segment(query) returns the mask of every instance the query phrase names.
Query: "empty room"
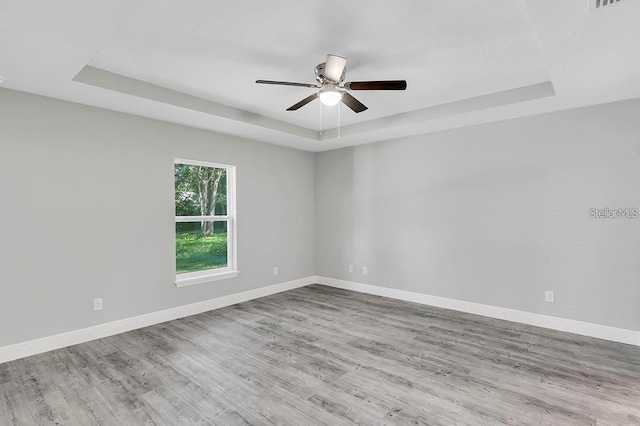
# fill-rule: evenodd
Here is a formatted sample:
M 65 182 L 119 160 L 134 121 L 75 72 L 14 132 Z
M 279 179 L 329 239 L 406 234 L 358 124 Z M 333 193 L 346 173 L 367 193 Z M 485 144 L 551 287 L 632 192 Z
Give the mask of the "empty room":
M 0 426 L 21 425 L 640 425 L 640 3 L 634 0 L 574 0 L 322 1 L 23 0 L 0 3 L 0 267 Z

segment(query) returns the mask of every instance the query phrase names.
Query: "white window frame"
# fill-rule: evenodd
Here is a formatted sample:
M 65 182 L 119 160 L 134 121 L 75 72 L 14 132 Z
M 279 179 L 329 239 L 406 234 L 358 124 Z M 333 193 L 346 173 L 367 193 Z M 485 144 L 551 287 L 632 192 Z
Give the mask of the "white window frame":
M 236 221 L 236 167 L 231 165 L 175 158 L 173 164 L 182 164 L 215 168 L 222 168 L 226 169 L 227 215 L 197 216 L 175 216 L 175 222 L 227 221 L 227 266 L 219 268 L 176 274 L 175 285 L 178 287 L 182 287 L 236 277 L 240 273 L 237 269 L 237 253 L 236 238 L 237 234 Z M 174 254 L 175 252 L 175 227 L 174 225 Z

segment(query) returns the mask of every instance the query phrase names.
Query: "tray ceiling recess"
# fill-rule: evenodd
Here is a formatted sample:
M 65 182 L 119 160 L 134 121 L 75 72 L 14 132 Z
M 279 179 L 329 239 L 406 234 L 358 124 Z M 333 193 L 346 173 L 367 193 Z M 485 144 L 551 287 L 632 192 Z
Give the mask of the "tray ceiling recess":
M 318 4 L 283 0 L 276 9 L 269 4 L 244 0 L 222 3 L 203 0 L 173 1 L 116 0 L 102 3 L 67 0 L 63 6 L 42 0 L 7 3 L 0 18 L 0 27 L 7 37 L 0 38 L 2 87 L 32 93 L 305 150 L 316 151 L 397 138 L 542 113 L 639 97 L 640 52 L 640 2 L 602 0 L 599 13 L 589 13 L 598 0 L 568 0 L 561 2 L 494 0 L 432 2 L 361 0 L 347 3 L 331 0 Z M 334 107 L 311 101 L 293 112 L 286 109 L 317 95 L 330 84 L 358 99 L 345 105 L 343 96 Z M 346 77 L 317 82 L 313 67 L 327 62 L 327 54 L 346 59 Z M 404 81 L 407 90 L 363 90 L 350 92 L 344 82 Z M 256 84 L 256 80 L 310 83 L 286 88 L 275 84 Z

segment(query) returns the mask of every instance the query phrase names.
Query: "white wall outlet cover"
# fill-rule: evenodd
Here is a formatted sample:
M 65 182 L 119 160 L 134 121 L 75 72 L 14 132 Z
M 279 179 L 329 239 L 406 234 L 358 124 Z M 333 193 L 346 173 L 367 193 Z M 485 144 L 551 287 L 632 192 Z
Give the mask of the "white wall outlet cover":
M 103 299 L 101 298 L 95 298 L 93 302 L 94 307 L 94 311 L 98 311 L 103 309 Z
M 278 267 L 276 266 L 277 267 L 273 267 L 273 275 L 278 275 Z
M 545 291 L 545 301 L 550 303 L 554 303 L 554 292 L 552 291 Z
M 365 275 L 369 274 L 368 273 L 368 268 L 365 266 L 363 266 L 362 270 L 362 274 Z
M 353 272 L 354 268 L 353 269 L 353 265 L 349 265 L 349 269 L 348 267 L 349 272 Z

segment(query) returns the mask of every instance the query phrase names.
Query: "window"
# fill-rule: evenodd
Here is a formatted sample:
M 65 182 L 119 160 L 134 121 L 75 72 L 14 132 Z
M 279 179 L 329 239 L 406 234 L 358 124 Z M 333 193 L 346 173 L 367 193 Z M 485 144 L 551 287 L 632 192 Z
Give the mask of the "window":
M 176 286 L 183 286 L 202 283 L 236 276 L 235 221 L 235 166 L 187 160 L 176 159 L 174 165 L 175 191 L 175 208 Z

